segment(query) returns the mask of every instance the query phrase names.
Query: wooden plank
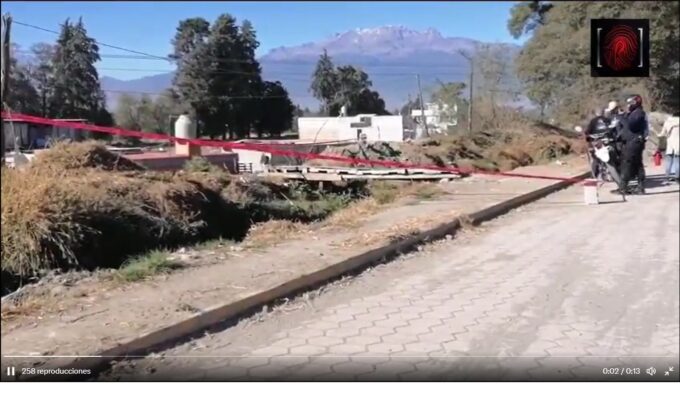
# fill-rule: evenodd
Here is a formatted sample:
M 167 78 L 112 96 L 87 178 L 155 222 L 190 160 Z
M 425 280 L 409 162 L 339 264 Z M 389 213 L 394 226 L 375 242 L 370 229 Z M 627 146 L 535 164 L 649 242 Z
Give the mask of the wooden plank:
M 364 176 L 343 176 L 343 180 L 401 180 L 405 181 L 418 180 L 425 180 L 438 181 L 442 179 L 461 179 L 462 176 L 454 174 L 450 174 L 448 175 L 439 175 L 435 176 L 427 175 L 387 175 L 379 176 L 381 175 L 373 176 L 366 175 Z

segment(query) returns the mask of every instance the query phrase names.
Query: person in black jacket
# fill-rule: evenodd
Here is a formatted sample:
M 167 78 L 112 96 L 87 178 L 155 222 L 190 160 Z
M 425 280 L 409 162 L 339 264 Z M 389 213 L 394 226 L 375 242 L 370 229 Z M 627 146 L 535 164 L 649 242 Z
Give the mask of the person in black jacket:
M 644 194 L 645 172 L 643 164 L 643 154 L 648 131 L 647 117 L 642 107 L 642 99 L 638 94 L 627 99 L 628 111 L 621 119 L 621 137 L 623 141 L 622 166 L 622 183 L 621 187 L 628 191 L 628 185 L 632 177 L 637 176 L 638 184 L 635 191 L 636 194 Z

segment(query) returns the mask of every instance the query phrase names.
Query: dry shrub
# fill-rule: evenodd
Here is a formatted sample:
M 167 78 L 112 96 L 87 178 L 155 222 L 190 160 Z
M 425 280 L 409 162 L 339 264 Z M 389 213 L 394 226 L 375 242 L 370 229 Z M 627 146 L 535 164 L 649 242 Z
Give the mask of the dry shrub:
M 155 249 L 172 247 L 213 238 L 242 239 L 253 223 L 274 219 L 284 219 L 303 222 L 321 219 L 346 206 L 353 199 L 346 191 L 358 190 L 353 187 L 338 188 L 339 193 L 320 193 L 302 185 L 267 179 L 236 176 L 198 165 L 176 173 L 166 173 L 146 171 L 107 151 L 103 146 L 89 143 L 63 144 L 42 153 L 28 167 L 18 170 L 2 170 L 2 276 L 5 289 L 52 269 L 117 267 L 130 257 Z
M 55 155 L 47 152 L 24 170 L 2 170 L 2 256 L 3 280 L 10 278 L 20 279 L 33 276 L 44 270 L 76 268 L 115 267 L 121 264 L 127 257 L 160 247 L 169 247 L 210 237 L 243 237 L 250 223 L 248 218 L 240 209 L 197 181 L 167 173 L 106 171 L 111 169 L 110 157 L 101 154 L 98 146 L 84 144 L 65 149 L 60 147 Z M 84 161 L 70 156 L 75 153 L 83 153 Z M 63 162 L 64 169 L 56 168 L 58 162 Z M 96 163 L 101 158 L 104 165 Z
M 45 171 L 59 171 L 86 168 L 96 168 L 104 170 L 129 171 L 140 171 L 145 169 L 136 163 L 120 155 L 108 151 L 104 145 L 96 142 L 86 142 L 78 143 L 60 142 L 48 150 L 44 150 L 37 154 L 32 165 L 35 168 L 45 169 Z
M 351 143 L 340 145 L 329 146 L 323 149 L 322 154 L 325 155 L 346 157 L 354 159 L 385 160 L 396 160 L 400 158 L 401 154 L 399 147 L 399 143 L 376 142 L 361 146 L 357 143 Z M 304 162 L 305 165 L 314 166 L 339 167 L 349 168 L 354 167 L 365 167 L 365 165 L 353 164 L 351 162 L 319 159 L 312 159 Z
M 375 160 L 393 160 L 416 164 L 456 167 L 465 172 L 470 169 L 493 170 L 506 170 L 550 160 L 573 153 L 582 153 L 585 147 L 574 133 L 525 119 L 519 114 L 513 111 L 497 109 L 496 113 L 502 121 L 496 120 L 488 122 L 488 128 L 483 131 L 475 132 L 471 137 L 466 134 L 449 136 L 438 136 L 413 142 L 369 144 L 366 149 L 357 154 L 359 147 L 355 145 L 341 148 L 335 147 L 327 149 L 323 154 L 348 155 Z M 316 160 L 313 164 L 329 166 L 346 166 L 333 161 Z M 497 128 L 497 124 L 504 125 Z
M 489 98 L 480 98 L 475 104 L 474 123 L 475 131 L 470 137 L 464 128 L 459 129 L 454 135 L 436 136 L 411 142 L 395 143 L 371 143 L 362 148 L 355 144 L 339 147 L 329 147 L 322 153 L 359 158 L 394 160 L 416 164 L 457 167 L 463 172 L 478 170 L 507 170 L 547 161 L 573 153 L 583 153 L 585 146 L 574 132 L 563 130 L 553 126 L 531 120 L 517 110 L 492 105 Z M 346 166 L 333 161 L 316 160 L 312 164 L 331 166 Z
M 210 173 L 218 173 L 223 170 L 218 166 L 213 164 L 204 157 L 200 156 L 196 156 L 185 162 L 183 169 L 189 172 Z

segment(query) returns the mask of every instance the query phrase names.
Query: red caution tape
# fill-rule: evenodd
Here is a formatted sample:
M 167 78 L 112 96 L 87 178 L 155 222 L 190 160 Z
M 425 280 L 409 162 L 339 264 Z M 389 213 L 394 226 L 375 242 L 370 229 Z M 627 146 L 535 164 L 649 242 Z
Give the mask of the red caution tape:
M 492 175 L 523 178 L 577 182 L 583 179 L 525 174 L 521 173 L 484 171 L 472 168 L 445 167 L 384 160 L 377 160 L 361 159 L 343 156 L 316 154 L 291 150 L 285 150 L 276 147 L 287 143 L 269 144 L 218 141 L 199 139 L 188 139 L 162 134 L 128 130 L 120 128 L 68 122 L 17 113 L 11 113 L 1 112 L 3 119 L 74 129 L 84 130 L 131 138 L 168 141 L 175 143 L 227 149 L 238 149 L 256 151 L 282 156 L 304 159 L 314 159 L 334 161 L 355 165 L 380 166 L 388 168 L 423 169 L 462 174 L 469 174 Z

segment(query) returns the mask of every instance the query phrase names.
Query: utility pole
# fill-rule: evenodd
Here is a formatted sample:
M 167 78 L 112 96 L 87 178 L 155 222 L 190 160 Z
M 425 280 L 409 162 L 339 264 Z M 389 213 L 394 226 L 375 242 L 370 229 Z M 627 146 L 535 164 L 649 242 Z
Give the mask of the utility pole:
M 2 27 L 3 31 L 2 35 L 1 56 L 1 96 L 0 98 L 3 112 L 6 106 L 9 99 L 9 91 L 10 61 L 10 28 L 12 19 L 10 15 L 8 13 L 2 17 Z M 5 163 L 5 154 L 6 144 L 5 125 L 3 120 L 0 130 L 1 162 L 3 166 Z
M 468 56 L 463 52 L 459 50 L 459 54 L 468 60 L 470 73 L 469 74 L 469 93 L 468 116 L 467 128 L 468 130 L 468 136 L 471 137 L 472 135 L 472 124 L 473 102 L 473 90 L 474 70 L 474 66 L 472 57 Z
M 426 119 L 422 92 L 420 79 L 420 75 L 418 74 L 416 75 L 417 79 L 418 86 L 419 92 L 419 97 L 421 109 L 421 120 L 427 137 L 430 137 Z

